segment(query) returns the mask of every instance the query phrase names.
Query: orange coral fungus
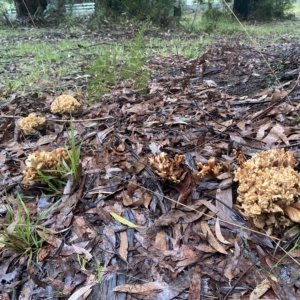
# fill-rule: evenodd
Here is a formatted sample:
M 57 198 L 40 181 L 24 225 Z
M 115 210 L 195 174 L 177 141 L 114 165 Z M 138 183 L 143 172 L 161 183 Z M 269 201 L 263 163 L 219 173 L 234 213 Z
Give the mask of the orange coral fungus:
M 296 166 L 296 161 L 292 152 L 286 152 L 282 149 L 276 149 L 274 150 L 264 151 L 254 156 L 249 160 L 245 162 L 236 170 L 234 180 L 239 181 L 238 194 L 238 200 L 245 211 L 246 215 L 252 217 L 254 223 L 258 228 L 262 228 L 266 225 L 277 227 L 279 225 L 288 226 L 293 223 L 284 216 L 287 207 L 295 202 L 295 198 L 300 195 L 300 174 L 292 168 Z
M 181 180 L 180 178 L 183 172 L 183 170 L 181 166 L 180 165 L 184 157 L 183 155 L 175 155 L 174 159 L 170 158 L 168 158 L 166 153 L 165 152 L 161 152 L 154 155 L 152 154 L 149 155 L 149 159 L 150 165 L 154 168 L 156 173 L 161 177 L 168 180 L 172 181 L 176 183 L 180 182 Z

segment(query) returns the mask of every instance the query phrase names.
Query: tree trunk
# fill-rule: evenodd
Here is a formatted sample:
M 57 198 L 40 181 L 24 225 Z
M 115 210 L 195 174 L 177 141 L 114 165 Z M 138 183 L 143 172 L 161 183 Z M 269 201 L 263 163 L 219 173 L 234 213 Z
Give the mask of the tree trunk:
M 30 15 L 33 16 L 36 14 L 42 14 L 45 9 L 46 9 L 47 5 L 47 0 L 14 0 L 15 5 L 17 13 L 17 18 L 26 18 L 30 16 Z
M 234 0 L 234 3 L 233 8 L 234 12 L 243 17 L 243 18 L 247 18 L 254 10 L 255 4 L 257 1 L 258 0 Z

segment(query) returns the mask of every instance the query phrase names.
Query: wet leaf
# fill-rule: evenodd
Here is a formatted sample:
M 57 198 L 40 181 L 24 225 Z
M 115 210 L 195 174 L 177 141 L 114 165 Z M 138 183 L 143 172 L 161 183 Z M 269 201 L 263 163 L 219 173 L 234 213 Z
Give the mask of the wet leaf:
M 209 244 L 215 249 L 219 252 L 225 254 L 227 254 L 227 251 L 220 245 L 215 237 L 214 237 L 212 232 L 209 227 L 205 221 L 201 221 L 200 224 L 201 224 L 201 228 L 203 233 L 206 237 Z
M 125 225 L 131 228 L 142 228 L 142 227 L 135 224 L 125 219 L 117 214 L 113 212 L 110 212 L 111 216 L 116 220 Z
M 140 284 L 131 284 L 133 285 L 127 284 L 118 286 L 113 289 L 116 292 L 123 292 L 131 294 L 136 294 L 146 296 L 153 295 L 162 291 L 166 285 L 167 284 L 156 282 L 148 282 L 150 283 Z

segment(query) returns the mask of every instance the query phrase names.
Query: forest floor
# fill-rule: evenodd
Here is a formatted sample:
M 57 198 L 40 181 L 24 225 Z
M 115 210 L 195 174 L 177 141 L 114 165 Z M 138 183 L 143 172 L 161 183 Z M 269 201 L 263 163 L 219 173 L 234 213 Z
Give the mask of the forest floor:
M 300 42 L 289 31 L 275 37 L 276 42 L 265 36 L 257 36 L 260 46 L 254 46 L 238 33 L 228 35 L 204 33 L 200 35 L 173 31 L 156 31 L 145 29 L 140 50 L 147 55 L 145 63 L 125 78 L 121 68 L 127 63 L 141 63 L 146 57 L 131 60 L 125 56 L 131 49 L 139 30 L 108 28 L 97 31 L 69 27 L 49 30 L 27 29 L 4 31 L 1 39 L 0 101 L 0 299 L 190 299 L 300 299 L 299 245 L 300 215 L 297 204 L 300 192 L 298 172 L 300 125 L 300 90 L 299 86 Z M 75 114 L 60 115 L 53 113 L 53 101 L 62 94 L 73 95 L 82 104 Z M 32 113 L 45 118 L 45 123 L 31 133 L 26 134 L 19 121 Z M 118 53 L 119 46 L 124 48 L 120 59 L 113 55 L 107 57 L 108 67 L 103 69 L 98 61 L 99 72 L 89 69 L 97 56 Z M 46 152 L 67 148 L 64 162 Z M 109 78 L 112 68 L 115 80 L 109 84 L 103 80 L 88 87 L 93 78 Z M 261 209 L 261 214 L 249 214 L 249 204 Z M 146 89 L 137 88 L 137 82 L 146 77 Z M 50 169 L 46 156 L 57 162 Z M 30 180 L 23 180 L 29 171 L 35 174 Z M 261 161 L 252 159 L 263 154 Z M 257 196 L 251 200 L 248 191 Z M 161 42 L 155 44 L 153 38 Z

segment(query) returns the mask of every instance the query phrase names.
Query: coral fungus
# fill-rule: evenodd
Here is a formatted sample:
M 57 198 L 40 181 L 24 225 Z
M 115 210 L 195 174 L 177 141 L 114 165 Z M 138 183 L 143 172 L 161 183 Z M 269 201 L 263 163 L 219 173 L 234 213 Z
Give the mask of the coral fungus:
M 36 115 L 38 114 L 32 113 L 26 117 L 21 119 L 20 122 L 20 126 L 22 130 L 23 130 L 25 134 L 33 134 L 35 133 L 37 128 L 44 124 L 46 119 L 44 117 L 40 117 Z
M 293 169 L 296 165 L 296 161 L 292 152 L 286 152 L 282 149 L 276 149 L 274 150 L 264 151 L 259 154 L 254 155 L 251 159 L 243 163 L 236 171 L 234 180 L 239 181 L 238 194 L 238 200 L 245 211 L 246 215 L 252 217 L 254 223 L 258 228 L 262 228 L 266 225 L 277 227 L 279 225 L 288 226 L 293 223 L 283 215 L 285 214 L 295 221 L 295 218 L 291 218 L 288 207 L 295 202 L 296 197 L 300 195 L 300 174 Z
M 76 113 L 80 108 L 81 104 L 73 97 L 69 95 L 61 95 L 55 99 L 51 105 L 51 112 L 54 113 L 61 114 L 72 113 Z
M 200 172 L 199 170 L 198 176 L 203 177 L 207 175 L 209 175 L 218 176 L 222 168 L 220 165 L 216 165 L 215 158 L 211 158 L 206 162 L 208 163 L 203 165 L 201 162 L 199 162 L 197 163 L 197 167 L 202 170 Z
M 168 158 L 166 153 L 165 152 L 161 152 L 154 155 L 152 154 L 149 155 L 149 159 L 150 165 L 154 168 L 156 173 L 161 177 L 164 179 L 166 179 L 174 182 L 177 183 L 181 181 L 181 176 L 183 172 L 183 168 L 180 165 L 184 157 L 185 156 L 179 155 L 175 155 L 174 159 L 170 158 Z
M 63 161 L 65 161 L 69 166 L 70 162 L 69 154 L 65 148 L 57 148 L 51 152 L 41 151 L 42 152 L 36 151 L 29 156 L 25 162 L 26 166 L 23 172 L 24 176 L 23 181 L 22 179 L 22 184 L 27 185 L 34 181 L 38 181 L 42 172 L 47 171 L 47 176 L 51 176 L 59 178 L 63 175 L 58 171 L 59 168 L 63 168 Z

